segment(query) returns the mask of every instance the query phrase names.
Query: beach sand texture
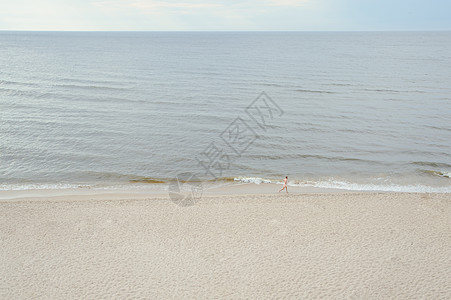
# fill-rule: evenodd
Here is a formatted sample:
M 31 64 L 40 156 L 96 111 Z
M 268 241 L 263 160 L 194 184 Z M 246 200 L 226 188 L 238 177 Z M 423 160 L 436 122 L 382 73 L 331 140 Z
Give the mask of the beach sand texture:
M 2 299 L 46 298 L 50 299 L 95 298 L 132 298 L 136 299 L 181 298 L 201 299 L 206 298 L 342 298 L 451 299 L 451 194 L 379 193 L 330 193 L 326 194 L 252 195 L 207 195 L 193 207 L 180 207 L 171 202 L 167 196 L 135 197 L 131 194 L 126 196 L 106 197 L 83 195 L 5 200 L 0 201 L 1 254 L 0 295 Z

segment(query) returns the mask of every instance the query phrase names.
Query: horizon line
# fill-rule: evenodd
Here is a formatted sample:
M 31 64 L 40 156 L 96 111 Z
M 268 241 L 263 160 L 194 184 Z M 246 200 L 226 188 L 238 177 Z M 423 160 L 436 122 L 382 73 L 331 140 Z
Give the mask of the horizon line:
M 415 29 L 399 30 L 395 29 L 377 30 L 45 30 L 23 29 L 0 29 L 0 32 L 451 32 L 451 29 Z

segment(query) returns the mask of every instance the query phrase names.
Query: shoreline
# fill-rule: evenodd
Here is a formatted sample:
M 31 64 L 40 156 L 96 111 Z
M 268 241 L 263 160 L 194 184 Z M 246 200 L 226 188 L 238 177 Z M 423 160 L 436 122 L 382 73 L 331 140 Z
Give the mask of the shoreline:
M 145 199 L 150 197 L 165 198 L 169 199 L 169 193 L 166 185 L 164 185 L 164 190 L 162 186 L 160 189 L 148 188 L 90 188 L 82 187 L 78 188 L 48 189 L 12 190 L 0 190 L 0 202 L 21 199 L 44 199 L 70 197 L 70 198 L 77 197 L 85 199 L 99 200 L 112 198 L 115 199 L 122 197 L 129 197 L 141 199 Z M 235 183 L 235 184 L 212 187 L 203 189 L 201 198 L 211 196 L 235 196 L 258 195 L 285 195 L 286 191 L 278 192 L 282 185 L 273 183 L 258 184 L 248 183 Z M 410 192 L 399 192 L 352 190 L 328 188 L 322 188 L 306 186 L 288 186 L 289 195 L 316 194 L 328 194 L 383 193 L 391 193 L 436 194 L 434 193 Z M 449 194 L 447 193 L 436 193 L 439 194 Z
M 67 182 L 53 183 L 17 184 L 0 184 L 0 199 L 4 198 L 8 195 L 16 196 L 22 194 L 40 195 L 45 194 L 60 194 L 64 195 L 70 193 L 80 194 L 121 192 L 128 193 L 132 192 L 153 194 L 167 194 L 168 188 L 175 180 L 166 179 L 161 181 L 148 178 L 142 181 L 118 182 L 95 182 L 71 183 Z M 331 178 L 324 180 L 294 180 L 288 182 L 288 189 L 293 192 L 307 193 L 354 192 L 395 192 L 418 193 L 438 193 L 451 194 L 451 190 L 450 179 L 443 176 L 441 184 L 433 184 L 427 181 L 423 182 L 410 182 L 405 179 L 399 182 L 359 181 L 347 181 L 339 178 L 335 179 Z M 240 194 L 269 194 L 279 190 L 282 186 L 282 182 L 256 177 L 249 177 L 245 178 L 229 178 L 225 180 L 208 180 L 194 181 L 193 184 L 199 183 L 202 187 L 203 191 L 207 193 Z
M 122 185 L 116 186 L 102 187 L 80 186 L 76 188 L 23 189 L 15 190 L 0 190 L 0 201 L 6 201 L 15 199 L 26 198 L 71 197 L 92 197 L 101 199 L 117 195 L 131 196 L 143 198 L 148 197 L 169 197 L 168 184 L 150 184 L 136 186 L 130 185 L 126 186 Z M 259 184 L 251 183 L 233 183 L 229 184 L 203 186 L 202 196 L 219 195 L 274 195 L 286 193 L 284 191 L 278 192 L 282 185 L 278 183 L 263 183 Z M 331 193 L 335 194 L 358 193 L 402 193 L 425 194 L 446 194 L 451 195 L 451 192 L 407 191 L 365 190 L 326 187 L 304 186 L 298 186 L 288 185 L 289 194 L 327 194 Z

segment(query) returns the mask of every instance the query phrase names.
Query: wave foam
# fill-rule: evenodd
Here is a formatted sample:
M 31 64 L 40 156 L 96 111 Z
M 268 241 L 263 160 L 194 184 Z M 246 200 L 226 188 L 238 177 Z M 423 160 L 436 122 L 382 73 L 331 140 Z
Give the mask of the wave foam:
M 7 185 L 3 184 L 5 185 L 0 185 L 0 191 L 14 191 L 35 190 L 55 190 L 66 189 L 82 188 L 86 188 L 90 187 L 85 185 L 65 184 L 13 184 Z
M 451 187 L 437 187 L 421 185 L 403 185 L 389 184 L 385 185 L 375 184 L 363 184 L 353 183 L 342 181 L 328 180 L 330 181 L 322 181 L 314 183 L 308 185 L 320 188 L 328 188 L 349 190 L 356 191 L 371 191 L 394 192 L 407 192 L 430 193 L 451 193 Z
M 430 186 L 418 184 L 403 185 L 395 184 L 356 183 L 330 179 L 332 180 L 314 181 L 289 181 L 288 186 L 295 187 L 305 187 L 307 186 L 319 188 L 348 190 L 353 191 L 368 191 L 391 192 L 435 193 L 451 193 L 451 186 Z M 258 177 L 239 177 L 234 179 L 235 182 L 260 184 L 265 183 L 282 184 L 281 181 L 266 179 Z M 443 173 L 442 177 L 447 177 L 451 176 L 451 173 Z
M 265 179 L 257 177 L 240 177 L 238 178 L 234 178 L 235 183 L 236 182 L 247 183 L 261 184 L 262 183 L 275 183 L 268 179 Z

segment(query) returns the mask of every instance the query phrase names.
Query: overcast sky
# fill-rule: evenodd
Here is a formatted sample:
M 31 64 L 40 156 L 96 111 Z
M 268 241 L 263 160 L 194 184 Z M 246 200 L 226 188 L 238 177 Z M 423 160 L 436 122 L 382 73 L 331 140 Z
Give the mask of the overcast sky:
M 367 30 L 451 30 L 451 0 L 282 0 L 245 0 L 241 1 L 231 0 L 128 0 L 0 0 L 0 30 L 156 30 L 160 31 L 171 30 L 200 30 L 204 31 L 215 30 L 284 30 L 309 31 L 324 30 L 328 31 Z

